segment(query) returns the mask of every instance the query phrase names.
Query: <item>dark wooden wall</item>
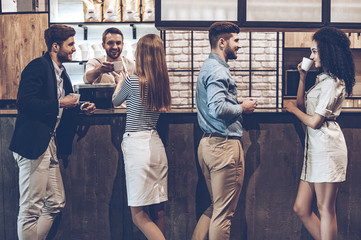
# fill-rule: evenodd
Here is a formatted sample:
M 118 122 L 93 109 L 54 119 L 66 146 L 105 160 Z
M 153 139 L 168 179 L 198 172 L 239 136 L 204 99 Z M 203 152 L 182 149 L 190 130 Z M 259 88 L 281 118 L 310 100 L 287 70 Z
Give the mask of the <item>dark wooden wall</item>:
M 127 205 L 123 163 L 120 147 L 125 124 L 124 115 L 96 115 L 91 117 L 79 116 L 78 132 L 73 142 L 73 154 L 63 161 L 62 172 L 67 198 L 67 205 L 62 215 L 54 225 L 50 237 L 59 240 L 105 240 L 109 239 L 140 240 L 145 239 L 136 227 L 132 224 L 129 209 Z M 286 113 L 256 113 L 246 116 L 243 143 L 246 162 L 245 180 L 237 210 L 232 224 L 231 240 L 267 240 L 294 239 L 305 240 L 312 239 L 292 210 L 302 166 L 304 138 L 304 128 L 294 117 Z M 166 204 L 166 217 L 167 239 L 174 240 L 190 240 L 197 219 L 209 202 L 209 197 L 197 164 L 195 152 L 201 135 L 194 113 L 180 114 L 163 114 L 159 124 L 159 132 L 165 144 L 169 163 L 168 190 L 170 199 Z M 361 128 L 360 113 L 343 113 L 339 120 L 344 132 L 349 151 L 349 164 L 346 182 L 342 183 L 337 202 L 339 240 L 361 240 Z M 0 120 L 0 239 L 9 240 L 16 240 L 16 218 L 18 206 L 17 168 L 11 153 L 7 148 L 13 131 L 15 119 L 13 116 L 2 116 Z

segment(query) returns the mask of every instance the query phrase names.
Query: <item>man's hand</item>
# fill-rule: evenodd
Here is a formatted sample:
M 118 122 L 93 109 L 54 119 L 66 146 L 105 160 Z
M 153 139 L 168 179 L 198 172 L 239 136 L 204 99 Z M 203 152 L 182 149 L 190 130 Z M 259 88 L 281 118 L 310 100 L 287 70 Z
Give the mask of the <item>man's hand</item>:
M 85 77 L 84 79 L 85 83 L 93 83 L 104 73 L 108 73 L 114 71 L 114 67 L 112 63 L 108 62 L 103 62 L 102 64 L 90 70 L 85 73 Z
M 297 108 L 293 102 L 288 102 L 285 108 L 285 110 L 291 113 L 294 113 L 294 110 Z
M 120 74 L 114 73 L 116 74 L 115 79 L 117 82 L 116 89 L 115 87 L 114 93 L 116 93 L 120 91 L 122 84 L 126 76 L 124 72 L 120 72 Z
M 113 75 L 113 76 L 116 84 L 120 83 L 120 85 L 121 85 L 126 76 L 124 72 L 125 71 L 122 71 L 118 73 L 114 71 L 110 73 Z
M 70 95 L 65 96 L 63 99 L 62 99 L 59 101 L 61 109 L 62 108 L 71 108 L 75 107 L 79 104 L 78 99 L 76 96 Z
M 240 101 L 244 113 L 252 113 L 255 109 L 258 104 L 256 101 L 251 98 L 248 98 L 242 101 Z
M 97 71 L 98 75 L 105 73 L 106 73 L 114 71 L 114 65 L 112 63 L 108 62 L 104 62 L 96 68 L 96 73 Z
M 87 115 L 92 115 L 94 112 L 96 108 L 94 103 L 87 102 L 81 105 L 83 106 L 81 106 L 82 108 L 81 110 Z

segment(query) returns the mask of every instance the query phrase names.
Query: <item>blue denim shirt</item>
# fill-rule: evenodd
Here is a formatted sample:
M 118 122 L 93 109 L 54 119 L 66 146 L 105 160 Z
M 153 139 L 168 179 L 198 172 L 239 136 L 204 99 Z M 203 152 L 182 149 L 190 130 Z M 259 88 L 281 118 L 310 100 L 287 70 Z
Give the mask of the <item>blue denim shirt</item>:
M 242 126 L 242 107 L 237 100 L 237 86 L 230 73 L 229 65 L 216 54 L 210 53 L 209 57 L 204 62 L 198 77 L 196 95 L 196 102 L 198 122 L 204 133 L 218 133 L 224 136 L 234 136 L 241 137 L 243 133 Z

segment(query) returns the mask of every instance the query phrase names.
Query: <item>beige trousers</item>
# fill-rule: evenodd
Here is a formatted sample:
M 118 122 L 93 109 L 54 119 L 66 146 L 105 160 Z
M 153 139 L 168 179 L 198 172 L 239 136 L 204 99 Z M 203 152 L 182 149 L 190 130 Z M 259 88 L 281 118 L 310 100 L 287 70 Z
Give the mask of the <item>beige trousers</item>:
M 52 138 L 46 151 L 37 159 L 33 160 L 25 158 L 14 152 L 13 155 L 19 166 L 19 189 L 20 195 L 19 204 L 18 227 L 18 234 L 19 240 L 45 240 L 56 216 L 65 206 L 65 194 L 62 179 L 59 168 L 59 162 L 56 156 L 56 146 L 53 138 Z
M 198 150 L 198 159 L 212 200 L 212 204 L 203 214 L 211 218 L 209 233 L 209 240 L 225 240 L 229 239 L 230 235 L 231 218 L 233 217 L 239 199 L 244 177 L 244 155 L 240 140 L 232 139 L 217 137 L 202 137 Z

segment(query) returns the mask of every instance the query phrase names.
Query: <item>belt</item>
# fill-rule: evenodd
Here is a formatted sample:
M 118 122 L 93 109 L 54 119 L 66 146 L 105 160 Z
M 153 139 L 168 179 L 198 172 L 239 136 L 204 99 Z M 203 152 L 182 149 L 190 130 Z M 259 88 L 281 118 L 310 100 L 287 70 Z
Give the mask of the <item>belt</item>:
M 225 136 L 218 133 L 204 133 L 203 137 L 218 137 L 222 138 L 231 139 L 241 140 L 241 137 L 235 136 Z

